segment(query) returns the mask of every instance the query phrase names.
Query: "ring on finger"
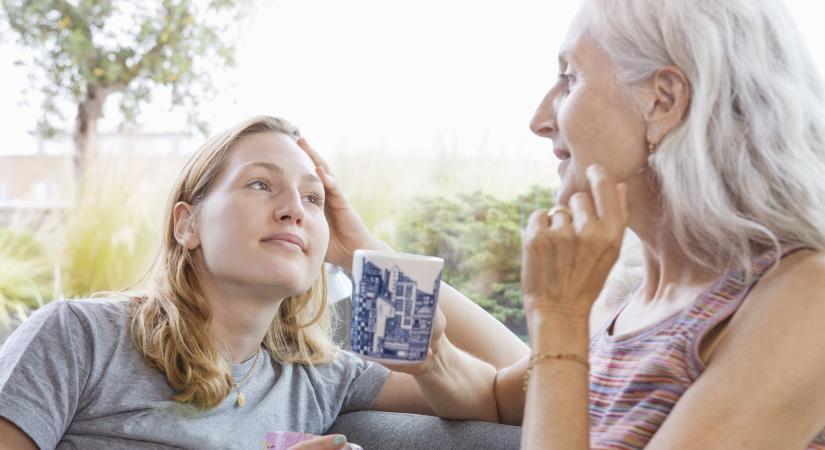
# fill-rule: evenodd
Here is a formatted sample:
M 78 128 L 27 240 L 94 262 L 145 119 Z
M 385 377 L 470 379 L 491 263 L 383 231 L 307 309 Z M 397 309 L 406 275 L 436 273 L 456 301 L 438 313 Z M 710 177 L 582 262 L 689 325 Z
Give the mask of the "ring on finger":
M 552 220 L 553 215 L 557 213 L 562 213 L 566 214 L 572 219 L 573 215 L 571 209 L 565 206 L 561 205 L 557 205 L 550 209 L 547 213 L 548 218 Z

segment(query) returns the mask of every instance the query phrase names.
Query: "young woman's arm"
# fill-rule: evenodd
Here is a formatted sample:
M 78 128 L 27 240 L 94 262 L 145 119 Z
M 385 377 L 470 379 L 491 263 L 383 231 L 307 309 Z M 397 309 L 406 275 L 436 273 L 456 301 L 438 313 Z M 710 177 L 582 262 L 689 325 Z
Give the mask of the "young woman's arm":
M 455 346 L 486 362 L 499 369 L 513 365 L 530 354 L 530 347 L 519 338 L 502 323 L 496 319 L 471 300 L 449 285 L 442 282 L 439 293 L 439 303 L 447 319 L 446 335 Z
M 30 437 L 11 422 L 0 416 L 0 450 L 38 450 L 38 447 Z
M 409 368 L 410 373 L 392 372 L 383 387 L 373 407 L 374 410 L 435 415 L 450 419 L 471 419 L 492 422 L 499 421 L 493 386 L 496 370 L 492 365 L 479 360 L 451 344 L 448 338 L 443 337 L 433 344 L 433 353 L 428 362 L 420 368 Z

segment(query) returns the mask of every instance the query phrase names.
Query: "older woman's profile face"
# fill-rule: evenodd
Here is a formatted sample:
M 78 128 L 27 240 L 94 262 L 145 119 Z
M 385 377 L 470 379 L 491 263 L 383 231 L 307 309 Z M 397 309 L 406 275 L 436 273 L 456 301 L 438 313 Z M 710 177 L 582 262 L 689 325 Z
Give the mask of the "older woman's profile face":
M 587 10 L 583 8 L 572 23 L 559 54 L 559 74 L 557 80 L 540 104 L 531 123 L 533 133 L 553 140 L 553 152 L 561 161 L 559 172 L 562 183 L 558 201 L 565 205 L 574 192 L 589 191 L 585 175 L 588 166 L 595 163 L 600 164 L 619 181 L 625 181 L 635 176 L 646 163 L 645 123 L 642 114 L 634 108 L 629 96 L 622 89 L 616 77 L 616 68 L 606 53 L 588 34 Z
M 329 242 L 329 231 L 324 212 L 324 189 L 311 160 L 293 139 L 281 133 L 257 133 L 243 138 L 233 146 L 228 163 L 208 194 L 198 217 L 198 226 L 203 257 L 210 276 L 220 283 L 232 283 L 236 286 L 246 286 L 265 294 L 288 296 L 305 292 L 318 276 Z

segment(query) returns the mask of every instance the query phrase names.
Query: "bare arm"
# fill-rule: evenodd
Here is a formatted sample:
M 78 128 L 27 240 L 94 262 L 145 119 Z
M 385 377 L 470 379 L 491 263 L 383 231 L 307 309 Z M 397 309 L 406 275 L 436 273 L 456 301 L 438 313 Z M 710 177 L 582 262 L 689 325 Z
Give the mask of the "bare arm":
M 455 346 L 498 368 L 502 368 L 515 364 L 530 354 L 530 348 L 503 324 L 475 303 L 447 284 L 442 282 L 439 295 L 439 303 L 447 319 L 446 335 Z
M 38 447 L 30 437 L 14 424 L 4 418 L 0 417 L 0 450 L 38 450 Z
M 425 414 L 433 414 L 450 419 L 471 419 L 495 422 L 499 421 L 493 387 L 496 369 L 489 364 L 479 360 L 451 344 L 448 338 L 443 337 L 433 344 L 437 348 L 423 370 L 412 374 L 393 372 L 380 392 L 373 409 L 385 411 Z

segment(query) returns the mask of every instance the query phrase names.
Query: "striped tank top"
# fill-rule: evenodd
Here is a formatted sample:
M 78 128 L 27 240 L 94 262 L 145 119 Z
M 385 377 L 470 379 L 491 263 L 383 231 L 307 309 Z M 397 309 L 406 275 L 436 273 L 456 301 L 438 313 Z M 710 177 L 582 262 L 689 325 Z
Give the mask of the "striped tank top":
M 667 417 L 679 399 L 704 371 L 704 365 L 698 357 L 700 342 L 715 326 L 734 314 L 757 281 L 774 264 L 776 252 L 767 252 L 753 261 L 753 281 L 745 283 L 741 273 L 732 273 L 724 276 L 697 298 L 693 304 L 678 313 L 655 324 L 625 335 L 613 336 L 608 334 L 619 313 L 592 337 L 590 344 L 590 440 L 592 448 L 631 449 L 644 448 Z M 825 429 L 808 445 L 808 449 L 825 449 Z M 786 250 L 783 256 L 801 248 L 795 247 Z

